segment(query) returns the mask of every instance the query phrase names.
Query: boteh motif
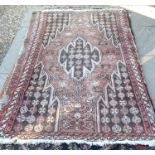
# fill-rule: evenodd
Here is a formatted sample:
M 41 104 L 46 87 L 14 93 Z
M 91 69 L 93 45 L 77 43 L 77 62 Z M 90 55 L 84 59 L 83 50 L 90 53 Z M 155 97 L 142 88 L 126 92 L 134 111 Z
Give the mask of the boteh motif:
M 33 14 L 26 44 L 26 54 L 22 55 L 12 76 L 7 93 L 9 99 L 7 103 L 4 103 L 0 111 L 0 133 L 2 138 L 6 137 L 10 139 L 16 137 L 21 140 L 32 143 L 26 140 L 32 139 L 33 143 L 40 140 L 54 142 L 53 140 L 67 141 L 90 142 L 88 141 L 98 142 L 103 144 L 108 143 L 107 140 L 111 142 L 123 140 L 136 141 L 141 142 L 141 137 L 143 137 L 143 141 L 153 139 L 155 135 L 155 125 L 154 110 L 145 85 L 136 53 L 136 50 L 129 27 L 126 11 L 122 10 L 103 10 L 103 11 L 73 12 L 37 12 Z
M 60 52 L 59 60 L 60 64 L 61 65 L 65 68 L 64 69 L 67 73 L 71 73 L 71 77 L 77 80 L 79 80 L 83 78 L 88 74 L 86 73 L 91 73 L 94 69 L 96 64 L 98 64 L 101 58 L 100 57 L 100 51 L 96 47 L 92 47 L 90 43 L 87 42 L 83 39 L 79 37 L 74 41 L 74 43 L 69 44 L 66 49 L 62 49 Z

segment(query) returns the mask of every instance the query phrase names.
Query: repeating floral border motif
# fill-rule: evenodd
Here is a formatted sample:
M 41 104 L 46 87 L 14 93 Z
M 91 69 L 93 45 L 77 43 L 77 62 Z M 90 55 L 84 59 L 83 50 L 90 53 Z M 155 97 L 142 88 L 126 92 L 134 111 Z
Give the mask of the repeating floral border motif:
M 120 29 L 118 29 L 119 33 L 120 45 L 125 56 L 125 62 L 129 71 L 130 76 L 135 87 L 135 93 L 140 102 L 139 105 L 141 111 L 145 111 L 147 115 L 143 117 L 145 126 L 152 127 L 153 130 L 143 135 L 138 135 L 136 136 L 132 135 L 129 137 L 120 134 L 118 138 L 118 134 L 109 135 L 105 135 L 97 133 L 96 134 L 92 133 L 88 134 L 82 133 L 80 135 L 76 135 L 76 133 L 70 133 L 70 134 L 63 132 L 59 132 L 53 133 L 49 136 L 43 135 L 42 136 L 36 135 L 35 136 L 27 135 L 22 134 L 16 137 L 22 140 L 27 139 L 31 140 L 35 139 L 42 140 L 61 140 L 63 139 L 67 141 L 71 139 L 74 141 L 78 140 L 95 141 L 97 142 L 103 140 L 111 140 L 111 142 L 126 140 L 136 141 L 141 140 L 153 140 L 155 136 L 155 130 L 154 113 L 152 105 L 144 80 L 136 52 L 137 52 L 131 32 L 129 29 L 129 25 L 126 11 L 119 10 L 120 14 L 116 16 L 118 26 L 120 23 Z M 26 51 L 19 61 L 12 77 L 14 79 L 9 83 L 13 85 L 13 87 L 8 89 L 8 93 L 10 97 L 8 103 L 4 106 L 0 112 L 0 130 L 2 138 L 5 135 L 5 137 L 12 138 L 14 137 L 14 134 L 5 134 L 11 131 L 13 119 L 14 119 L 17 113 L 20 101 L 26 88 L 27 83 L 30 79 L 32 72 L 37 60 L 39 54 L 38 54 L 42 47 L 43 32 L 44 32 L 46 26 L 46 22 L 47 14 L 41 13 L 37 13 L 35 16 L 35 22 L 33 22 L 33 31 L 27 48 L 26 46 Z M 17 75 L 20 75 L 20 78 L 16 79 Z M 26 62 L 21 62 L 26 58 Z M 150 120 L 151 124 L 147 121 Z M 15 79 L 17 80 L 13 81 Z M 21 67 L 23 68 L 18 68 Z
M 131 72 L 129 72 L 131 79 L 134 83 L 134 86 L 137 86 L 135 90 L 135 94 L 138 95 L 138 99 L 142 101 L 141 102 L 140 106 L 142 111 L 144 110 L 148 111 L 146 112 L 148 116 L 145 116 L 143 117 L 147 120 L 149 116 L 149 120 L 150 120 L 154 131 L 153 134 L 155 131 L 155 115 L 153 105 L 151 100 L 148 94 L 148 91 L 145 82 L 141 67 L 139 61 L 138 63 L 138 58 L 136 46 L 133 39 L 130 28 L 128 18 L 127 12 L 126 11 L 122 11 L 119 16 L 118 18 L 120 22 L 120 27 L 121 29 L 119 30 L 120 34 L 122 50 L 124 51 L 125 59 L 127 66 Z M 149 124 L 147 123 L 149 122 L 145 121 L 146 126 Z M 132 76 L 133 74 L 134 76 L 134 77 Z M 140 95 L 139 93 L 140 91 Z
M 8 102 L 3 108 L 2 113 L 0 113 L 0 126 L 1 126 L 0 130 L 2 133 L 3 129 L 11 130 L 12 124 L 9 124 L 13 121 L 10 119 L 13 119 L 16 114 L 21 98 L 22 94 L 25 90 L 27 83 L 29 80 L 33 70 L 33 68 L 35 64 L 35 60 L 37 60 L 39 50 L 40 50 L 41 41 L 42 41 L 41 35 L 40 33 L 44 30 L 42 30 L 44 26 L 44 22 L 43 18 L 45 18 L 43 14 L 39 13 L 38 12 L 35 16 L 35 19 L 31 19 L 34 20 L 32 28 L 34 29 L 32 30 L 30 40 L 27 47 L 25 47 L 25 52 L 17 63 L 16 67 L 11 80 L 9 86 L 13 86 L 7 90 L 7 94 L 12 97 L 10 97 Z M 8 128 L 7 128 L 7 123 L 8 125 L 10 127 Z M 26 60 L 26 62 L 22 61 L 25 60 Z M 6 111 L 6 113 L 3 112 Z

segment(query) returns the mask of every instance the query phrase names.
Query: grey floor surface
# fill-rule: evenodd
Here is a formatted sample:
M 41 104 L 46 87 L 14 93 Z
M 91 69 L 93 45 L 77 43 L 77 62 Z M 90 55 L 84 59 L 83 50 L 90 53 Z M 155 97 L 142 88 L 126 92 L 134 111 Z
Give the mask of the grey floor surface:
M 140 60 L 142 65 L 144 75 L 149 92 L 151 97 L 154 104 L 155 106 L 155 20 L 152 19 L 136 13 L 134 12 L 129 12 L 132 29 L 137 47 L 138 51 L 139 58 Z M 8 74 L 9 73 L 4 71 L 8 70 L 9 71 L 11 67 L 9 64 L 11 61 L 6 65 L 2 65 L 5 63 L 7 64 L 6 60 L 6 57 L 14 57 L 14 62 L 12 61 L 12 65 L 19 56 L 19 52 L 13 53 L 12 54 L 10 49 L 9 51 L 4 59 L 4 60 L 1 66 L 0 67 L 0 88 L 1 88 L 5 79 Z M 22 32 L 24 32 L 26 33 L 28 25 L 23 25 L 22 23 L 21 28 Z M 28 16 L 29 16 L 28 18 L 25 18 L 25 20 L 29 20 L 30 16 L 31 11 L 28 12 L 30 12 Z M 18 49 L 23 50 L 19 48 L 21 47 L 12 47 L 10 48 Z M 20 41 L 24 40 L 25 36 L 26 35 L 21 36 L 22 39 Z M 21 35 L 19 31 L 17 35 Z M 143 63 L 141 60 L 145 60 Z M 16 37 L 15 40 L 18 40 Z
M 151 97 L 154 104 L 155 106 L 155 20 L 141 15 L 133 12 L 130 12 L 130 15 L 131 25 L 134 36 L 138 51 L 139 58 L 141 63 L 145 79 L 146 83 L 148 87 L 149 93 Z M 144 62 L 141 60 L 145 60 Z
M 31 6 L 10 6 L 0 5 L 0 65 L 7 52 L 8 51 L 11 44 L 17 32 L 20 28 L 20 25 L 22 20 L 25 13 Z

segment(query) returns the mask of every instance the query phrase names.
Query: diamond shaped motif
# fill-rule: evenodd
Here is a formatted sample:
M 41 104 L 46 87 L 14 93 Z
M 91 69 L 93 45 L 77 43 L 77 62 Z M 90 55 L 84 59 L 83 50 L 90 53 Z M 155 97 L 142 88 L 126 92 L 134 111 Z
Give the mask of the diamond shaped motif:
M 100 50 L 96 47 L 92 47 L 92 45 L 88 42 L 86 42 L 83 38 L 79 37 L 77 37 L 74 41 L 69 43 L 67 47 L 60 50 L 59 58 L 59 62 L 61 66 L 63 66 L 64 69 L 66 73 L 71 75 L 72 78 L 79 81 L 79 80 L 83 79 L 94 70 L 96 65 L 100 62 L 101 57 L 100 54 Z

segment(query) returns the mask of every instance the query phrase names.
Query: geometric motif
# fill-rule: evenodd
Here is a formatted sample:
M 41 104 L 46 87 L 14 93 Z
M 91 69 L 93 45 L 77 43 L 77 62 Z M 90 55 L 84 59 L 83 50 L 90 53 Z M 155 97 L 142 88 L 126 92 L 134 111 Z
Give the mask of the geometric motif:
M 141 118 L 141 116 L 137 101 L 134 93 L 133 92 L 133 87 L 126 67 L 122 62 L 118 62 L 118 73 L 116 74 L 117 73 L 112 74 L 112 79 L 113 83 L 112 84 L 113 86 L 108 85 L 106 88 L 107 93 L 105 93 L 107 100 L 108 105 L 103 104 L 105 103 L 104 98 L 100 98 L 98 102 L 98 120 L 99 118 L 98 126 L 98 130 L 99 132 L 108 133 L 113 133 L 111 132 L 118 133 L 131 133 L 132 131 L 138 133 L 138 134 L 143 132 L 144 131 L 144 127 Z
M 47 13 L 46 27 L 43 37 L 43 42 L 42 40 L 44 47 L 46 47 L 50 39 L 54 40 L 53 39 L 57 36 L 57 34 L 63 31 L 65 26 L 67 26 L 69 23 L 69 14 L 67 13 L 58 13 L 52 12 L 54 13 Z
M 66 49 L 64 48 L 60 51 L 59 60 L 60 65 L 62 65 L 67 74 L 70 74 L 71 72 L 71 77 L 75 79 L 75 80 L 79 80 L 79 81 L 84 78 L 94 70 L 96 64 L 97 65 L 99 63 L 101 58 L 99 49 L 96 47 L 92 47 L 92 45 L 88 42 L 86 42 L 83 38 L 79 37 L 77 37 L 74 41 L 74 42 L 69 43 Z
M 57 115 L 59 108 L 59 99 L 56 97 L 52 96 L 53 92 L 53 88 L 50 86 L 46 86 L 47 84 L 48 78 L 46 74 L 42 73 L 43 71 L 43 67 L 42 63 L 39 63 L 34 69 L 30 82 L 26 91 L 23 98 L 22 104 L 19 108 L 16 118 L 14 122 L 13 130 L 16 132 L 37 132 L 37 133 L 45 131 L 50 131 L 54 132 L 57 131 Z
M 107 39 L 113 38 L 112 39 L 112 41 L 113 45 L 117 47 L 118 43 L 120 42 L 119 40 L 119 36 L 117 28 L 116 18 L 114 14 L 114 13 L 106 11 L 107 12 L 96 12 L 92 14 L 92 23 L 96 26 L 97 26 L 100 31 L 103 31 L 104 29 L 104 33 Z

